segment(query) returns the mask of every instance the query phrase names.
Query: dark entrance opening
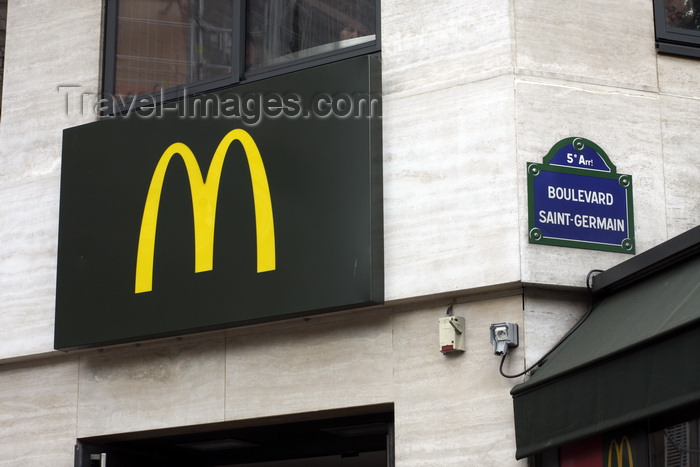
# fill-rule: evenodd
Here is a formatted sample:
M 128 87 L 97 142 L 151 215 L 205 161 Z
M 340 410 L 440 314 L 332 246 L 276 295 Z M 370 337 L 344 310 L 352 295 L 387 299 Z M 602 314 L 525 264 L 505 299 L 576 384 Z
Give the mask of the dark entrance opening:
M 353 415 L 324 412 L 291 417 L 278 417 L 164 430 L 85 438 L 77 441 L 74 467 L 132 467 L 162 465 L 176 467 L 180 466 L 223 467 L 253 464 L 257 467 L 357 467 L 393 467 L 393 410 L 374 413 Z

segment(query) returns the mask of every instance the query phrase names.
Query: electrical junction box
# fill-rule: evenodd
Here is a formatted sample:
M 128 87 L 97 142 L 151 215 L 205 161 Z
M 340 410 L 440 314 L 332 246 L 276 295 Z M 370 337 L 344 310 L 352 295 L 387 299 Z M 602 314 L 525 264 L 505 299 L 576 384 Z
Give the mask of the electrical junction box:
M 463 352 L 466 350 L 465 327 L 465 321 L 464 317 L 454 316 L 447 316 L 439 319 L 439 339 L 440 349 L 443 354 L 454 352 Z

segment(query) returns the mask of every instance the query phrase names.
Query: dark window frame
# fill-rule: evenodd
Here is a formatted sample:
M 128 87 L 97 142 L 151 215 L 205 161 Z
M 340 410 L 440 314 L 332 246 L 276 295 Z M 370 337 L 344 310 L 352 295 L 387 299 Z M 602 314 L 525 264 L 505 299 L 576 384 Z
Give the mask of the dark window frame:
M 654 18 L 656 38 L 656 48 L 659 53 L 673 55 L 696 58 L 700 58 L 700 30 L 692 30 L 688 29 L 671 27 L 666 24 L 665 0 L 654 0 L 653 4 L 654 10 Z
M 246 53 L 246 13 L 247 3 L 255 0 L 232 0 L 234 15 L 234 23 L 232 55 L 232 69 L 231 74 L 162 90 L 154 94 L 145 94 L 112 101 L 108 111 L 103 111 L 101 116 L 110 116 L 122 114 L 140 108 L 139 101 L 148 95 L 148 105 L 153 103 L 157 105 L 176 102 L 183 99 L 215 91 L 237 85 L 248 83 L 362 55 L 378 54 L 381 50 L 381 9 L 380 0 L 375 0 L 375 39 L 361 44 L 334 50 L 281 64 L 265 66 L 247 71 L 245 67 Z M 116 70 L 117 40 L 118 27 L 117 22 L 119 0 L 106 0 L 104 26 L 102 80 L 102 95 L 104 99 L 114 95 Z

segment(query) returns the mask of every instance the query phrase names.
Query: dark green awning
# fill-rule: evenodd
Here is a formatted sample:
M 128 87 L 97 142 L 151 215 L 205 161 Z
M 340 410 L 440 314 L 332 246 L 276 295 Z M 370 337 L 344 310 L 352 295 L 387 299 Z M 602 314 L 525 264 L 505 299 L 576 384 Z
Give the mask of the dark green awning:
M 602 274 L 599 290 L 614 291 L 596 305 L 587 320 L 553 351 L 529 380 L 514 387 L 511 393 L 513 397 L 517 448 L 516 457 L 521 458 L 595 434 L 686 407 L 700 402 L 700 255 L 696 253 L 700 240 L 700 229 L 696 228 L 682 236 L 630 260 L 631 266 L 625 263 Z M 625 285 L 615 291 L 615 283 Z

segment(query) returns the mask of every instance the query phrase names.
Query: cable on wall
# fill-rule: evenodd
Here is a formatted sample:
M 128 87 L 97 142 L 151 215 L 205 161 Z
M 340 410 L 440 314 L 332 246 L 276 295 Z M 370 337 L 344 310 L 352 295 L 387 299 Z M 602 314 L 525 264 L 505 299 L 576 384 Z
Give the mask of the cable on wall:
M 502 376 L 506 378 L 516 378 L 536 370 L 553 351 L 560 345 L 577 329 L 585 322 L 590 315 L 593 309 L 593 296 L 590 281 L 593 274 L 603 272 L 602 270 L 594 269 L 587 274 L 586 281 L 586 285 L 589 296 L 589 306 L 587 311 L 584 315 L 560 340 L 536 362 L 528 368 L 522 372 L 512 375 L 505 374 L 503 371 L 503 366 L 507 353 L 503 355 L 499 368 L 499 371 Z

